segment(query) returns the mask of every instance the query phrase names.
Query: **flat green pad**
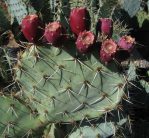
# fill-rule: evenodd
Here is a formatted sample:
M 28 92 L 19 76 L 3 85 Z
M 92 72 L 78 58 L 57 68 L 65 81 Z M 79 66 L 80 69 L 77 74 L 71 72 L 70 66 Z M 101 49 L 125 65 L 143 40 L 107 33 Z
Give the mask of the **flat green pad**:
M 118 72 L 116 65 L 112 63 L 108 65 L 108 68 L 102 64 L 100 62 L 96 51 L 93 51 L 92 54 L 82 55 L 76 55 L 77 51 L 75 51 L 75 43 L 71 42 L 64 48 L 60 49 L 52 46 L 37 46 L 33 45 L 29 48 L 22 54 L 18 63 L 15 67 L 16 71 L 16 80 L 22 88 L 23 93 L 27 98 L 30 105 L 36 109 L 39 113 L 42 119 L 47 119 L 52 122 L 57 122 L 61 121 L 64 122 L 68 122 L 76 120 L 80 120 L 87 117 L 90 118 L 100 117 L 104 113 L 113 110 L 120 101 L 123 95 L 123 93 L 125 82 L 122 76 Z
M 38 129 L 39 127 L 43 125 L 41 121 L 37 118 L 39 117 L 33 115 L 33 112 L 32 112 L 17 100 L 12 98 L 13 97 L 6 97 L 2 95 L 0 97 L 0 133 L 0 137 L 2 138 L 7 137 L 14 138 L 18 138 L 25 137 L 33 135 L 34 131 Z

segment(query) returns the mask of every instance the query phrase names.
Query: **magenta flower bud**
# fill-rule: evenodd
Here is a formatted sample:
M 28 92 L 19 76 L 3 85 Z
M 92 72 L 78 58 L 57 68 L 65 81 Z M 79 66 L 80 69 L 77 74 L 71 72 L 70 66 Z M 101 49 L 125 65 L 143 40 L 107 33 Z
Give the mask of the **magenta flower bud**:
M 61 23 L 59 22 L 55 22 L 57 21 L 50 23 L 46 26 L 44 34 L 44 36 L 49 43 L 54 44 L 58 43 L 58 41 L 59 41 L 66 35 L 64 33 L 66 32 Z
M 129 52 L 133 49 L 135 42 L 135 38 L 133 38 L 130 36 L 124 35 L 126 36 L 122 36 L 118 42 L 118 46 L 121 48 L 125 50 L 128 50 Z
M 95 41 L 95 35 L 90 31 L 84 31 L 80 33 L 79 34 L 79 35 L 76 42 L 76 46 L 77 50 L 81 53 L 85 53 L 89 51 L 93 45 Z
M 22 32 L 25 37 L 29 42 L 33 42 L 38 41 L 36 40 L 42 36 L 36 36 L 39 35 L 41 32 L 40 28 L 41 26 L 41 22 L 39 18 L 36 14 L 31 14 L 33 15 L 28 15 L 24 18 L 22 19 L 21 28 Z
M 83 7 L 79 8 L 75 8 L 71 10 L 70 17 L 69 22 L 70 20 L 70 27 L 73 33 L 78 36 L 80 32 L 82 32 L 86 30 L 89 30 L 90 26 L 90 16 L 88 10 L 86 8 L 82 8 Z
M 116 52 L 117 48 L 117 44 L 111 39 L 106 39 L 108 40 L 105 40 L 102 44 L 100 52 L 100 59 L 104 62 L 108 62 L 112 60 Z
M 112 19 L 108 18 L 102 18 L 100 19 L 99 20 L 99 31 L 104 35 L 106 35 L 110 37 L 112 35 L 113 29 L 113 23 Z

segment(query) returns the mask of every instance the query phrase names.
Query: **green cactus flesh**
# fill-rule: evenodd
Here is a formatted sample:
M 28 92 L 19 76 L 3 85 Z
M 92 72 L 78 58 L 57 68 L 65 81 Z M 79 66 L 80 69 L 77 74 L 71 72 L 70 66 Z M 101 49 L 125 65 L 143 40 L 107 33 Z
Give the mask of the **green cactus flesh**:
M 2 94 L 1 93 L 0 100 L 1 103 L 0 108 L 0 116 L 1 114 L 0 121 L 0 137 L 9 137 L 14 138 L 27 137 L 32 136 L 35 131 L 36 130 L 42 126 L 43 124 L 33 112 L 31 109 L 26 107 L 17 100 L 15 98 L 9 97 L 7 95 L 7 97 Z
M 132 0 L 122 0 L 121 2 L 122 6 L 121 4 L 122 7 L 129 15 L 131 17 L 135 16 L 137 12 L 138 12 L 140 8 L 141 2 L 140 0 L 134 0 L 136 1 Z
M 78 128 L 72 133 L 69 136 L 69 138 L 83 138 L 81 137 L 90 138 L 107 138 L 112 136 L 116 136 L 115 135 L 118 130 L 119 128 L 120 130 L 120 126 L 124 125 L 127 121 L 126 117 L 125 119 L 118 120 L 120 121 L 118 122 L 111 122 L 111 121 L 109 122 L 99 123 L 93 126 L 86 126 Z
M 64 122 L 76 120 L 80 120 L 84 117 L 92 118 L 95 117 L 99 117 L 104 113 L 113 110 L 120 101 L 123 95 L 124 91 L 125 81 L 121 75 L 117 72 L 116 66 L 112 62 L 109 66 L 108 65 L 109 69 L 99 62 L 96 51 L 86 56 L 76 56 L 76 52 L 74 49 L 74 42 L 66 44 L 65 48 L 61 49 L 51 46 L 38 46 L 38 47 L 34 45 L 27 49 L 20 57 L 16 66 L 14 67 L 16 71 L 16 76 L 15 80 L 21 87 L 21 92 L 27 97 L 29 104 L 36 108 L 40 115 L 42 119 L 49 119 L 49 121 L 62 121 Z
M 78 129 L 69 136 L 69 138 L 80 138 L 84 137 L 93 138 L 105 138 L 114 134 L 114 126 L 115 128 L 114 124 L 110 123 L 101 123 L 103 124 L 98 125 L 100 126 L 94 127 L 85 126 Z
M 32 13 L 36 13 L 36 12 L 29 2 L 28 0 L 7 0 L 5 1 L 8 6 L 9 13 L 11 14 L 11 21 L 13 24 L 14 18 L 16 18 L 19 24 L 20 24 L 23 18 L 29 13 L 31 14 Z

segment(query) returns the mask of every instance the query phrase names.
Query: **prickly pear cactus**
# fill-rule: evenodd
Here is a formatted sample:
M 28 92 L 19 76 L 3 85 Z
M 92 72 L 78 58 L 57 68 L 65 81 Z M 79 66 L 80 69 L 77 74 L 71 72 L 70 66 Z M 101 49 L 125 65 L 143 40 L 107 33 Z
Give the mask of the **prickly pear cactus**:
M 112 14 L 118 0 L 114 0 L 109 3 L 111 7 L 104 8 L 108 6 L 107 1 L 110 0 L 103 1 L 100 4 L 96 1 L 86 1 L 88 2 L 78 0 L 76 1 L 72 0 L 70 1 L 66 0 L 56 2 L 51 0 L 49 1 L 50 5 L 42 3 L 40 4 L 33 0 L 27 1 L 29 0 L 7 0 L 8 7 L 11 14 L 12 18 L 16 18 L 19 24 L 21 23 L 22 19 L 25 15 L 38 12 L 39 17 L 48 17 L 43 13 L 47 10 L 47 6 L 49 6 L 50 10 L 55 12 L 52 21 L 61 21 L 67 30 L 66 35 L 71 39 L 66 41 L 59 48 L 49 44 L 36 44 L 19 42 L 19 46 L 22 46 L 24 50 L 19 53 L 17 59 L 17 63 L 12 65 L 14 70 L 13 74 L 14 82 L 7 87 L 15 84 L 19 90 L 14 94 L 21 99 L 19 102 L 8 97 L 4 103 L 5 107 L 2 111 L 10 107 L 14 114 L 13 118 L 8 115 L 9 118 L 3 119 L 2 121 L 14 122 L 13 127 L 14 129 L 16 123 L 21 129 L 18 128 L 16 134 L 10 131 L 5 133 L 13 137 L 22 137 L 28 135 L 27 130 L 30 134 L 30 130 L 36 130 L 41 125 L 40 120 L 45 123 L 57 122 L 72 123 L 76 121 L 80 121 L 99 118 L 104 114 L 110 112 L 115 109 L 118 109 L 118 106 L 124 96 L 125 88 L 127 81 L 124 76 L 120 72 L 117 65 L 114 61 L 106 65 L 101 62 L 99 58 L 99 47 L 102 45 L 98 44 L 108 38 L 102 38 L 101 33 L 99 34 L 97 42 L 91 53 L 83 54 L 79 54 L 75 47 L 75 42 L 69 32 L 69 18 L 70 10 L 75 7 L 81 7 L 81 5 L 86 6 L 91 16 L 92 25 L 90 30 L 95 32 L 96 28 L 96 24 L 98 21 L 99 17 L 111 17 Z M 121 27 L 121 24 L 117 24 L 114 21 L 113 30 L 113 36 L 110 38 L 116 41 L 127 31 Z M 27 110 L 26 105 L 28 105 L 31 110 L 31 114 L 36 113 L 37 117 L 30 121 L 29 117 L 30 111 Z M 16 115 L 20 119 L 15 120 Z M 17 113 L 14 107 L 17 107 Z M 23 114 L 19 109 L 23 110 Z M 40 11 L 41 11 L 42 16 L 40 16 Z M 95 17 L 92 16 L 95 12 Z M 43 6 L 40 10 L 41 4 Z M 7 125 L 12 126 L 12 124 Z M 106 9 L 108 9 L 106 13 Z
M 99 117 L 103 114 L 112 110 L 118 105 L 121 100 L 123 95 L 126 82 L 122 74 L 120 74 L 117 67 L 115 63 L 112 63 L 106 66 L 101 63 L 99 59 L 99 54 L 96 48 L 94 49 L 93 53 L 85 55 L 79 55 L 75 48 L 75 42 L 72 40 L 70 40 L 67 45 L 66 42 L 61 48 L 57 48 L 50 45 L 43 45 L 45 44 L 39 46 L 35 45 L 27 46 L 25 52 L 20 53 L 17 64 L 14 67 L 15 73 L 15 83 L 19 85 L 20 90 L 21 91 L 17 93 L 24 96 L 23 97 L 32 107 L 38 111 L 40 116 L 43 120 L 47 119 L 52 122 L 58 121 L 59 122 L 69 122 L 75 120 L 80 120 L 84 118 L 92 118 Z M 88 6 L 89 6 L 89 12 L 93 14 L 94 8 L 90 8 L 95 4 L 89 2 L 89 1 L 85 4 L 85 2 L 77 1 L 74 3 L 72 0 L 69 4 L 70 7 L 67 7 L 68 1 L 59 2 L 58 6 L 62 8 L 57 7 L 57 21 L 63 18 L 62 22 L 67 26 L 64 27 L 69 26 L 68 17 L 69 9 L 73 8 L 75 3 L 76 5 L 77 3 L 79 8 L 83 3 Z M 20 23 L 22 18 L 23 18 L 27 12 L 26 7 L 28 7 L 24 1 L 21 1 L 19 4 L 23 6 L 24 11 L 16 14 L 14 6 L 18 4 L 18 0 L 13 2 L 17 2 L 14 4 L 10 1 L 6 1 L 10 3 L 9 6 L 12 14 L 21 18 L 18 18 L 18 22 Z M 91 18 L 93 23 L 92 27 L 95 31 L 95 22 L 98 20 Z
M 0 137 L 29 137 L 34 135 L 35 130 L 36 130 L 42 126 L 43 124 L 34 113 L 29 107 L 24 107 L 25 103 L 23 103 L 21 104 L 17 99 L 10 97 L 7 96 L 7 97 L 2 94 L 1 93 L 0 100 L 1 101 L 0 112 L 1 116 L 0 121 Z M 38 135 L 37 136 L 38 138 Z
M 22 87 L 21 90 L 27 98 L 30 105 L 37 109 L 39 113 L 43 118 L 47 117 L 51 121 L 61 121 L 65 122 L 75 120 L 80 120 L 86 117 L 90 118 L 97 117 L 101 116 L 102 114 L 113 110 L 120 101 L 124 93 L 125 81 L 122 75 L 119 74 L 117 69 L 114 64 L 109 65 L 109 68 L 100 63 L 96 51 L 92 54 L 84 56 L 76 55 L 76 51 L 74 47 L 74 42 L 70 42 L 69 44 L 64 46 L 64 49 L 61 49 L 50 46 L 38 46 L 32 45 L 20 56 L 17 65 L 13 68 L 15 68 L 16 76 L 15 80 Z

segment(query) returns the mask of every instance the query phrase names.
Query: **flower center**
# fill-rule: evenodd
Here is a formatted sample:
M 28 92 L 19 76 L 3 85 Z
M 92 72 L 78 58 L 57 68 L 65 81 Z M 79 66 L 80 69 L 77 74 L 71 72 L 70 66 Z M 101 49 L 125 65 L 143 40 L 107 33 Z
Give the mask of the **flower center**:
M 105 43 L 103 47 L 104 51 L 109 54 L 115 53 L 117 46 L 116 44 L 108 42 L 109 43 Z
M 125 38 L 123 39 L 125 39 L 127 43 L 134 43 L 135 39 L 130 36 L 125 36 Z
M 94 35 L 87 32 L 83 34 L 82 37 L 83 43 L 87 45 L 93 44 L 94 40 Z
M 88 34 L 84 34 L 82 37 L 84 43 L 89 44 L 91 41 L 90 35 L 89 37 Z

